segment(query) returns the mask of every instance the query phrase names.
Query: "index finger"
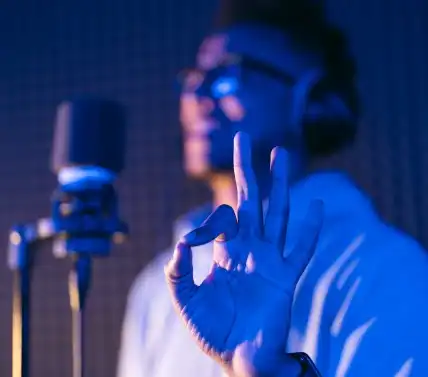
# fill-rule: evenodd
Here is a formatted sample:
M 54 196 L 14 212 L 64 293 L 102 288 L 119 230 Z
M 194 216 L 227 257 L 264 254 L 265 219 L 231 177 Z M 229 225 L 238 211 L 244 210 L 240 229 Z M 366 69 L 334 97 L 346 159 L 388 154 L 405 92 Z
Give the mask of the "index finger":
M 182 240 L 190 246 L 198 246 L 203 245 L 220 238 L 223 240 L 229 240 L 234 238 L 238 232 L 235 214 L 231 207 L 223 204 L 216 208 L 214 212 L 206 219 L 200 227 L 183 236 Z
M 255 174 L 252 167 L 252 157 L 251 142 L 248 134 L 239 131 L 234 138 L 234 172 L 237 189 L 238 211 L 238 222 L 241 230 L 246 232 L 253 231 L 258 235 L 261 235 L 262 229 L 262 206 L 259 196 L 259 192 Z

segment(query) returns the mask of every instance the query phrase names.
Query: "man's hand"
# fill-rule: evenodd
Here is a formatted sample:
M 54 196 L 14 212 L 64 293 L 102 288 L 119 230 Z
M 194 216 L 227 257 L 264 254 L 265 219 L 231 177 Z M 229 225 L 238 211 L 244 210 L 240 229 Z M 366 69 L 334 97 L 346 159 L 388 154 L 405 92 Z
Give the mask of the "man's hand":
M 244 377 L 275 374 L 277 368 L 284 359 L 284 353 L 290 320 L 290 313 L 295 287 L 313 254 L 322 222 L 322 203 L 318 201 L 311 204 L 307 218 L 301 229 L 301 237 L 294 250 L 284 259 L 283 254 L 289 210 L 288 193 L 287 155 L 285 150 L 276 147 L 272 152 L 271 159 L 272 185 L 267 214 L 264 222 L 257 184 L 251 163 L 251 147 L 249 137 L 240 132 L 235 138 L 234 153 L 234 169 L 238 195 L 237 219 L 232 208 L 225 205 L 219 207 L 201 226 L 190 233 L 177 245 L 173 257 L 164 270 L 173 301 L 180 315 L 202 350 L 220 363 L 231 376 Z M 213 264 L 210 273 L 200 286 L 195 285 L 193 278 L 192 255 L 191 247 L 214 241 Z

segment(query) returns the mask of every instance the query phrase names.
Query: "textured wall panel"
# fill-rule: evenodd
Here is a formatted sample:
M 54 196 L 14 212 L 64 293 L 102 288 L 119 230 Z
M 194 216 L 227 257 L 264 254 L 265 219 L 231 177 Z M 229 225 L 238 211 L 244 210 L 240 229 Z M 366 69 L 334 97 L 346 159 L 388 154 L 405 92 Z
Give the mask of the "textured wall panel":
M 55 187 L 55 180 L 47 168 L 55 107 L 63 98 L 76 93 L 90 93 L 118 99 L 128 105 L 131 124 L 129 143 L 128 168 L 120 184 L 123 215 L 132 224 L 133 237 L 126 247 L 118 249 L 110 259 L 96 263 L 94 285 L 88 308 L 88 376 L 113 377 L 126 292 L 139 269 L 159 250 L 170 243 L 170 223 L 180 213 L 209 197 L 203 188 L 186 182 L 180 169 L 176 97 L 173 88 L 173 78 L 179 69 L 191 63 L 196 48 L 206 30 L 214 1 L 172 0 L 87 1 L 21 1 L 2 4 L 0 11 L 0 141 L 0 198 L 0 238 L 6 248 L 8 227 L 13 223 L 48 215 L 50 191 Z M 346 164 L 364 188 L 370 192 L 384 216 L 428 244 L 427 225 L 428 202 L 426 198 L 428 162 L 428 42 L 428 22 L 427 5 L 421 0 L 333 0 L 329 3 L 332 17 L 342 23 L 349 32 L 360 62 L 361 86 L 366 109 L 360 142 Z M 70 321 L 66 288 L 67 262 L 53 260 L 48 246 L 39 252 L 34 282 L 33 339 L 33 375 L 47 377 L 70 376 Z M 10 376 L 10 327 L 11 275 L 0 263 L 0 376 Z

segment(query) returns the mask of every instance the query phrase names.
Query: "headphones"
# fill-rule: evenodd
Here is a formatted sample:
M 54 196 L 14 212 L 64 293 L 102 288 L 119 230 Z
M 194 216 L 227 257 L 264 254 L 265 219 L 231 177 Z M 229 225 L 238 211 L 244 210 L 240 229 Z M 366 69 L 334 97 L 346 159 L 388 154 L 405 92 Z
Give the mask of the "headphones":
M 344 123 L 352 123 L 356 121 L 355 116 L 341 97 L 337 94 L 333 92 L 328 92 L 328 79 L 323 70 L 311 70 L 298 80 L 293 87 L 293 95 L 294 101 L 292 121 L 296 128 L 301 124 L 308 120 L 315 120 L 323 117 L 338 120 Z
M 248 56 L 236 54 L 228 54 L 214 69 L 205 71 L 196 69 L 188 70 L 179 76 L 182 91 L 195 92 L 202 96 L 207 96 L 217 101 L 222 98 L 237 91 L 245 69 L 255 70 L 284 83 L 292 89 L 293 95 L 293 101 L 291 119 L 292 124 L 297 132 L 301 129 L 300 125 L 306 121 L 316 120 L 322 118 L 338 120 L 344 123 L 356 121 L 355 116 L 340 95 L 333 92 L 328 92 L 329 84 L 328 78 L 323 70 L 313 69 L 297 79 L 292 75 L 268 64 Z

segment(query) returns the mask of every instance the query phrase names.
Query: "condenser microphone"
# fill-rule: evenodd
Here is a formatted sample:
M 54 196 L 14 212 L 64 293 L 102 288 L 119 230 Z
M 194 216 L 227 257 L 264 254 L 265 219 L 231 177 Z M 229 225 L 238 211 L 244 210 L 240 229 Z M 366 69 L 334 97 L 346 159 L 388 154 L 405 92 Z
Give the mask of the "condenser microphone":
M 75 253 L 97 255 L 107 255 L 110 248 L 110 237 L 117 238 L 120 233 L 120 226 L 117 215 L 117 199 L 113 186 L 116 177 L 123 170 L 125 161 L 126 123 L 125 108 L 115 101 L 90 98 L 80 98 L 66 101 L 59 105 L 56 117 L 51 163 L 52 171 L 57 174 L 59 187 L 54 196 L 52 217 L 56 233 L 60 233 L 62 237 L 56 238 L 54 246 L 55 256 L 63 256 Z M 67 231 L 75 233 L 67 236 Z M 74 221 L 75 229 L 70 225 Z
M 57 174 L 59 186 L 54 195 L 52 207 L 52 219 L 55 235 L 53 251 L 56 257 L 71 257 L 72 267 L 69 278 L 69 292 L 72 315 L 73 343 L 73 377 L 80 377 L 84 376 L 83 323 L 83 315 L 86 298 L 91 284 L 92 258 L 109 256 L 112 241 L 117 242 L 127 233 L 127 227 L 119 218 L 117 197 L 113 184 L 118 174 L 123 170 L 125 158 L 126 126 L 125 111 L 122 105 L 113 101 L 87 98 L 80 98 L 63 102 L 58 108 L 56 116 L 51 168 Z
M 54 193 L 51 204 L 51 217 L 40 219 L 33 223 L 15 225 L 10 232 L 8 256 L 8 266 L 14 273 L 13 296 L 13 377 L 29 377 L 30 371 L 30 312 L 31 274 L 34 249 L 41 241 L 54 239 L 54 255 L 60 258 L 69 257 L 73 263 L 69 277 L 69 294 L 72 317 L 72 349 L 73 377 L 84 377 L 84 328 L 83 324 L 85 303 L 91 282 L 92 258 L 103 257 L 109 256 L 112 242 L 119 243 L 128 232 L 127 225 L 119 219 L 118 201 L 114 183 L 118 175 L 124 169 L 126 134 L 126 121 L 125 110 L 121 104 L 110 100 L 82 97 L 65 101 L 58 106 L 55 122 L 54 139 L 51 158 L 51 168 L 58 178 L 58 186 Z

